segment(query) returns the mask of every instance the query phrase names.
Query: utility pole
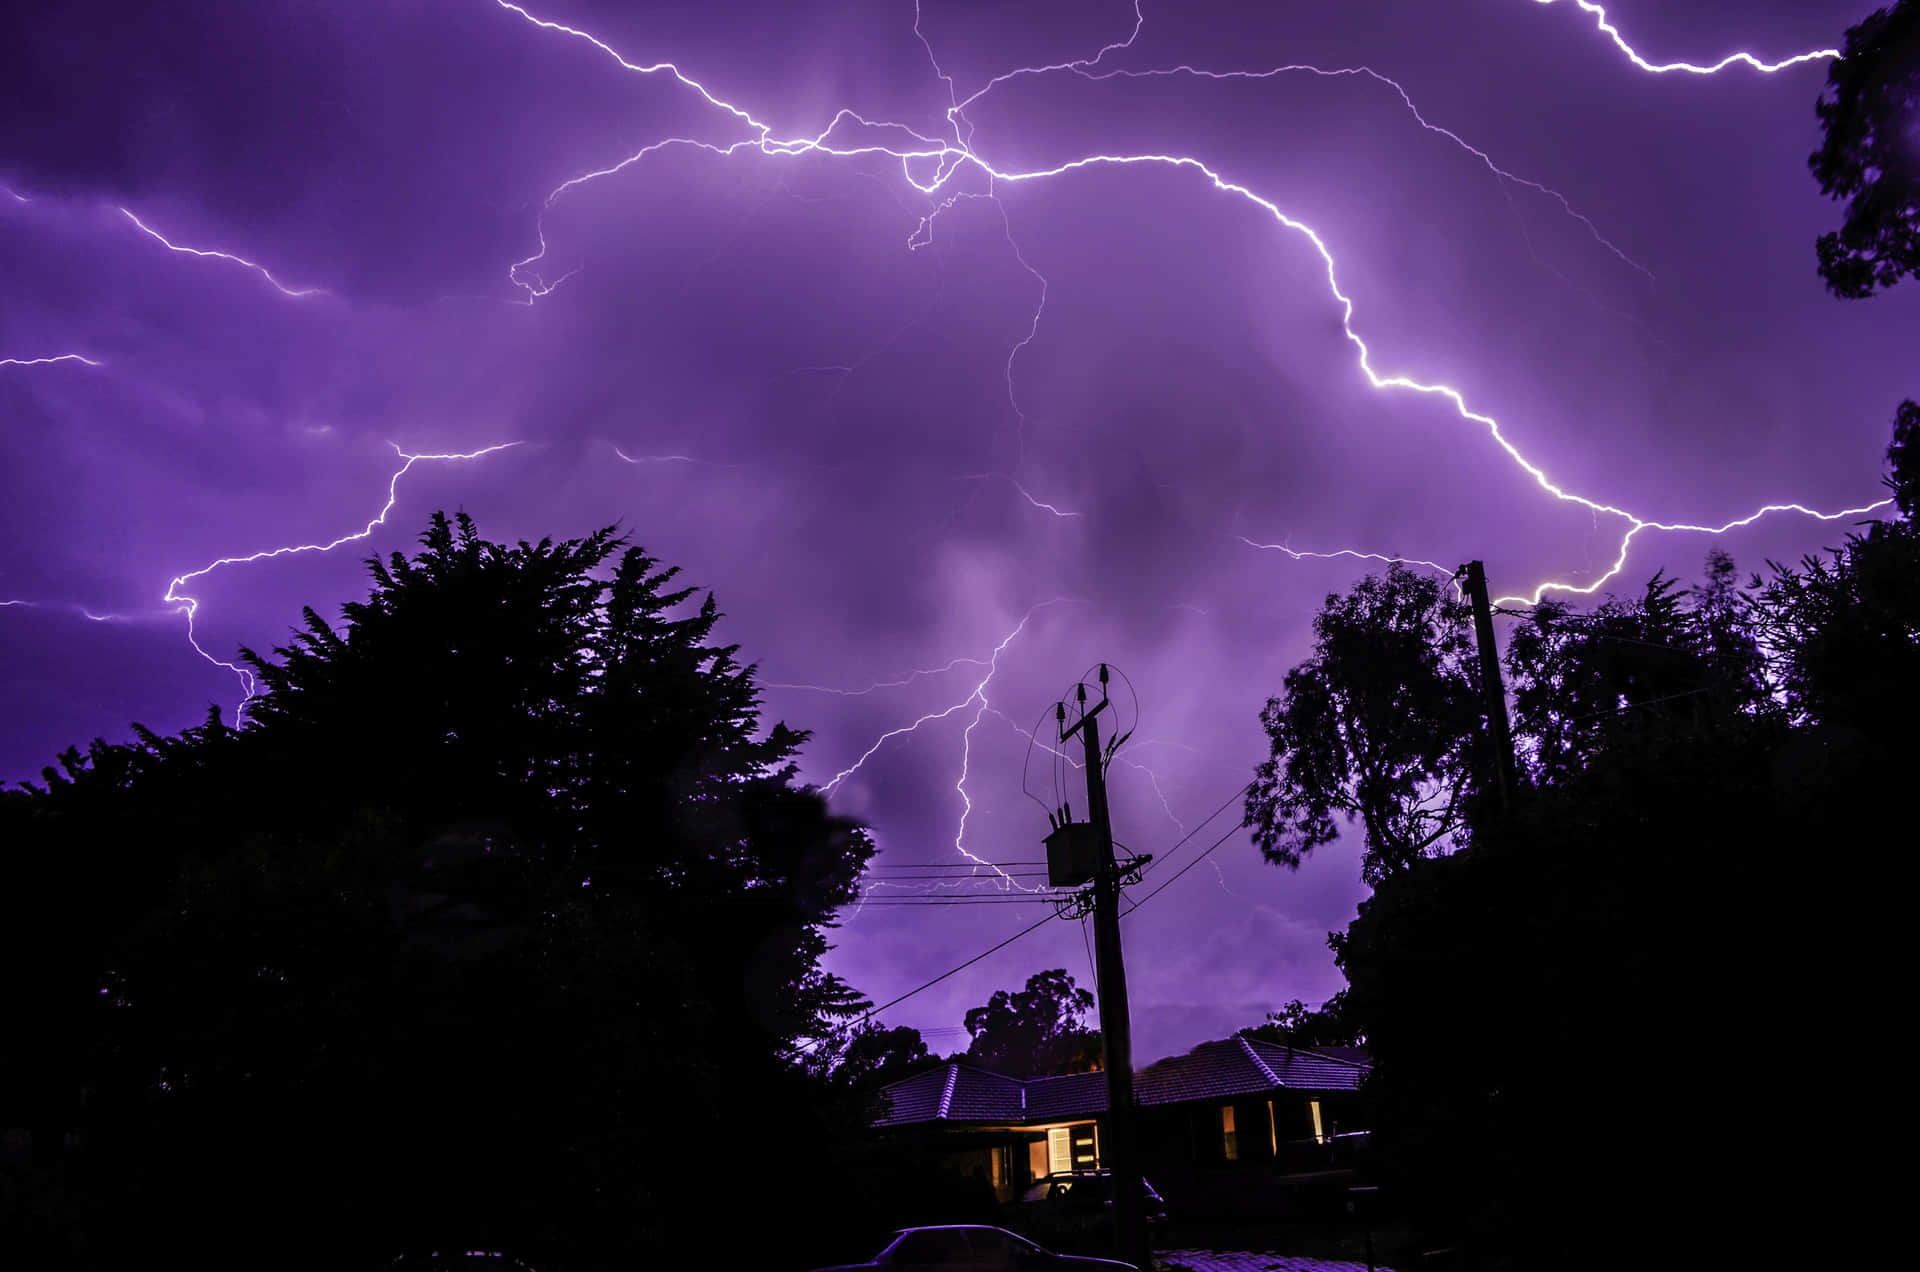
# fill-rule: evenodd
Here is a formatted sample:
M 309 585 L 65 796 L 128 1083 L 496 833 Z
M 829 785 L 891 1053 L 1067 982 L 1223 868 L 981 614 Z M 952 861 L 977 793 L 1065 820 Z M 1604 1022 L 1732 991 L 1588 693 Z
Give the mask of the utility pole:
M 1098 714 L 1109 705 L 1106 694 L 1107 666 L 1100 664 L 1101 701 L 1087 710 L 1085 684 L 1076 687 L 1081 716 L 1069 727 L 1065 727 L 1063 704 L 1057 711 L 1063 742 L 1077 732 L 1082 736 L 1090 818 L 1097 851 L 1094 894 L 1095 950 L 1108 1111 L 1104 1152 L 1112 1182 L 1117 1257 L 1150 1272 L 1153 1266 L 1142 1217 L 1142 1183 L 1134 1139 L 1134 1098 L 1128 1001 L 1118 917 L 1120 871 L 1115 861 L 1098 730 Z
M 1482 691 L 1488 724 L 1486 744 L 1492 753 L 1489 767 L 1493 776 L 1499 807 L 1503 814 L 1510 810 L 1517 787 L 1516 765 L 1492 620 L 1489 592 L 1482 561 L 1469 561 L 1460 570 L 1473 613 Z

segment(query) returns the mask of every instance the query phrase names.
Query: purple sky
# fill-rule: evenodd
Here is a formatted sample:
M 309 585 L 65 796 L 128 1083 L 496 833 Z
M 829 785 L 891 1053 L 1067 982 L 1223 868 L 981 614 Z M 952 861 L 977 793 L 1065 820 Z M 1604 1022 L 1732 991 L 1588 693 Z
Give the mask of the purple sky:
M 1635 521 L 1551 494 L 1445 395 L 1370 386 L 1315 241 L 1258 200 L 1319 235 L 1377 375 L 1452 386 L 1559 490 L 1653 523 L 1723 525 L 1773 503 L 1836 511 L 1875 502 L 1894 405 L 1908 395 L 1920 288 L 1852 304 L 1829 298 L 1814 271 L 1813 238 L 1839 218 L 1805 171 L 1826 63 L 1648 73 L 1571 0 L 1363 0 L 1267 6 L 1209 3 L 1099 3 L 937 3 L 885 0 L 829 5 L 460 0 L 229 0 L 181 7 L 67 0 L 0 39 L 0 360 L 0 640 L 0 779 L 29 778 L 65 744 L 187 725 L 242 686 L 192 648 L 168 582 L 224 559 L 359 534 L 381 513 L 402 458 L 520 444 L 473 460 L 414 461 L 383 524 L 339 547 L 222 566 L 181 586 L 209 654 L 282 642 L 305 602 L 329 615 L 365 589 L 363 556 L 410 547 L 432 509 L 465 507 L 491 539 L 577 535 L 613 521 L 721 599 L 725 635 L 761 664 L 770 714 L 815 731 L 804 769 L 835 801 L 871 823 L 886 865 L 964 862 L 963 848 L 988 860 L 1037 860 L 1058 774 L 1023 734 L 1093 662 L 1112 662 L 1138 689 L 1138 731 L 1112 772 L 1116 836 L 1159 855 L 1241 786 L 1265 752 L 1257 711 L 1306 647 L 1312 613 L 1370 563 L 1296 558 L 1243 541 L 1485 563 L 1497 594 L 1601 579 Z M 1363 897 L 1355 845 L 1337 844 L 1287 874 L 1236 836 L 1124 924 L 1138 1061 L 1147 1062 L 1341 985 L 1323 939 Z M 1608 17 L 1644 61 L 1710 64 L 1743 48 L 1769 63 L 1837 45 L 1867 0 L 1618 0 Z M 831 965 L 884 1002 L 1048 913 L 1031 904 L 869 906 L 847 916 Z M 886 1014 L 953 1050 L 964 1009 L 1048 966 L 1092 980 L 1079 925 L 1056 922 Z M 1842 527 L 1783 512 L 1722 539 L 1746 568 L 1836 542 Z M 1619 582 L 1630 590 L 1660 566 L 1692 576 L 1709 544 L 1699 532 L 1639 531 Z M 1232 807 L 1133 891 L 1142 896 L 1238 819 Z M 558 187 L 672 137 L 681 141 L 549 198 Z

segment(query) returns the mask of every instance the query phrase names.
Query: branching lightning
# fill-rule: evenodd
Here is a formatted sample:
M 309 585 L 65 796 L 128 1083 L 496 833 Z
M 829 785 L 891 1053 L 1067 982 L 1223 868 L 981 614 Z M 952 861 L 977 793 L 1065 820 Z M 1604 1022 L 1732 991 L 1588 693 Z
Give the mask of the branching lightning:
M 916 230 L 910 245 L 927 234 L 933 218 L 967 192 L 948 192 L 958 174 L 971 170 L 985 178 L 990 199 L 998 186 L 1052 180 L 1099 167 L 1153 166 L 1193 172 L 1219 192 L 1240 198 L 1265 212 L 1282 227 L 1306 239 L 1323 263 L 1328 291 L 1339 308 L 1343 335 L 1354 346 L 1360 371 L 1375 390 L 1401 390 L 1447 400 L 1461 420 L 1482 426 L 1501 451 L 1551 497 L 1618 518 L 1625 523 L 1616 559 L 1607 572 L 1585 585 L 1551 579 L 1536 586 L 1530 597 L 1504 597 L 1533 605 L 1548 591 L 1591 594 L 1622 570 L 1634 536 L 1645 529 L 1719 534 L 1776 512 L 1792 512 L 1825 520 L 1860 515 L 1888 505 L 1889 499 L 1826 514 L 1797 503 L 1771 504 L 1719 527 L 1658 520 L 1572 491 L 1555 482 L 1508 439 L 1495 418 L 1472 408 L 1459 387 L 1376 370 L 1373 351 L 1354 326 L 1355 301 L 1340 288 L 1335 254 L 1318 230 L 1286 213 L 1280 205 L 1190 154 L 1093 153 L 1042 168 L 1012 169 L 997 166 L 974 149 L 964 110 L 998 85 L 1017 77 L 1061 71 L 1090 76 L 1092 66 L 1114 50 L 1132 48 L 1145 21 L 1136 2 L 1134 27 L 1125 39 L 1107 45 L 1092 59 L 1008 71 L 962 100 L 920 29 L 917 3 L 915 27 L 939 79 L 947 86 L 953 141 L 934 140 L 902 124 L 871 121 L 846 108 L 837 112 L 822 131 L 811 137 L 781 138 L 744 108 L 722 99 L 671 62 L 635 63 L 589 32 L 536 17 L 510 0 L 493 0 L 496 5 L 541 28 L 588 42 L 629 71 L 644 74 L 668 73 L 753 133 L 727 145 L 675 137 L 650 144 L 616 165 L 570 179 L 549 195 L 547 206 L 564 191 L 623 168 L 667 146 L 693 146 L 726 156 L 748 146 L 770 156 L 825 155 L 835 157 L 883 154 L 900 162 L 904 179 L 923 194 L 941 200 Z M 1491 158 L 1453 133 L 1427 122 L 1398 83 L 1367 68 L 1322 69 L 1302 66 L 1258 73 L 1214 72 L 1215 77 L 1270 76 L 1292 68 L 1323 74 L 1366 74 L 1395 88 L 1422 127 L 1443 135 L 1476 156 L 1499 177 L 1551 194 L 1620 258 L 1644 272 L 1553 189 L 1502 170 Z M 1712 72 L 1742 60 L 1767 72 L 1834 54 L 1827 49 L 1771 64 L 1737 53 L 1710 67 L 1651 65 L 1628 48 L 1598 6 L 1576 0 L 1643 70 Z M 1045 290 L 1027 337 L 1015 347 L 1008 364 L 1009 386 L 1013 359 L 1038 328 Z M 513 267 L 509 275 L 519 284 L 519 272 L 545 254 L 545 231 L 540 232 L 541 252 Z M 1158 74 L 1210 74 L 1187 67 L 1176 67 Z M 857 137 L 840 137 L 843 124 L 861 129 Z M 916 179 L 914 168 L 931 164 L 931 176 Z M 1375 554 L 1347 554 L 1366 560 Z
M 1392 89 L 1421 128 L 1451 141 L 1455 146 L 1479 160 L 1498 179 L 1537 191 L 1555 201 L 1567 215 L 1584 226 L 1595 241 L 1618 259 L 1654 282 L 1654 273 L 1605 236 L 1589 217 L 1575 209 L 1564 194 L 1542 183 L 1518 175 L 1499 166 L 1492 157 L 1451 130 L 1430 122 L 1423 116 L 1405 88 L 1398 81 L 1367 66 L 1324 68 L 1308 64 L 1289 64 L 1262 71 L 1210 71 L 1183 64 L 1175 67 L 1145 70 L 1113 70 L 1095 74 L 1080 72 L 1085 78 L 1097 81 L 1113 78 L 1151 78 L 1183 75 L 1214 80 L 1263 80 L 1298 71 L 1327 79 L 1363 75 Z
M 241 721 L 247 703 L 255 696 L 255 678 L 248 669 L 210 654 L 198 641 L 195 626 L 200 599 L 182 590 L 186 585 L 222 567 L 247 564 L 295 554 L 328 552 L 347 543 L 366 539 L 383 524 L 396 505 L 398 481 L 418 462 L 469 461 L 525 444 L 520 442 L 507 442 L 464 453 L 414 454 L 403 451 L 397 444 L 389 443 L 404 463 L 389 477 L 388 499 L 380 510 L 363 528 L 326 542 L 279 546 L 243 556 L 224 557 L 171 579 L 162 600 L 186 617 L 188 641 L 203 660 L 234 673 L 243 688 L 243 698 L 236 708 L 236 725 Z
M 1022 169 L 999 166 L 974 148 L 975 127 L 965 112 L 1005 83 L 1024 78 L 1066 73 L 1092 80 L 1181 76 L 1217 80 L 1263 80 L 1298 72 L 1326 78 L 1364 76 L 1393 89 L 1420 128 L 1443 137 L 1484 165 L 1498 180 L 1533 190 L 1553 200 L 1615 258 L 1651 279 L 1652 273 L 1606 236 L 1558 190 L 1502 168 L 1488 153 L 1424 116 L 1401 83 L 1367 66 L 1324 68 L 1301 64 L 1256 71 L 1214 71 L 1187 65 L 1141 70 L 1105 68 L 1109 56 L 1134 49 L 1146 23 L 1140 0 L 1134 0 L 1132 29 L 1086 58 L 1007 70 L 963 98 L 921 27 L 921 5 L 915 1 L 913 28 L 944 91 L 951 138 L 933 138 L 905 125 L 841 109 L 813 136 L 781 137 L 746 108 L 718 96 L 671 61 L 634 62 L 588 31 L 537 16 L 512 0 L 492 0 L 498 8 L 544 32 L 587 43 L 634 75 L 667 75 L 711 106 L 731 141 L 674 136 L 655 140 L 614 163 L 570 177 L 547 194 L 535 225 L 536 251 L 507 270 L 529 306 L 564 283 L 577 269 L 548 281 L 540 268 L 549 250 L 543 214 L 569 193 L 669 149 L 694 148 L 722 157 L 753 149 L 765 157 L 880 157 L 898 162 L 904 182 L 932 202 L 906 240 L 910 251 L 930 242 L 936 218 L 963 198 L 993 201 L 1015 260 L 1036 282 L 1038 294 L 1027 331 L 1009 350 L 1003 375 L 1023 446 L 1025 417 L 1015 391 L 1015 363 L 1038 335 L 1047 300 L 1048 280 L 1023 254 L 998 193 L 1003 186 L 1066 179 L 1085 170 L 1153 166 L 1193 174 L 1215 190 L 1263 210 L 1281 227 L 1306 239 L 1324 264 L 1326 284 L 1361 372 L 1374 390 L 1399 390 L 1446 399 L 1460 420 L 1483 427 L 1497 446 L 1550 497 L 1623 522 L 1617 555 L 1605 572 L 1587 584 L 1543 581 L 1527 596 L 1501 596 L 1500 603 L 1537 604 L 1549 590 L 1591 595 L 1624 569 L 1634 537 L 1644 530 L 1716 535 L 1788 512 L 1828 522 L 1863 515 L 1889 505 L 1889 500 L 1824 513 L 1797 503 L 1774 503 L 1718 526 L 1656 519 L 1562 488 L 1509 441 L 1496 418 L 1470 408 L 1463 389 L 1376 370 L 1373 351 L 1354 327 L 1356 304 L 1340 287 L 1333 250 L 1315 229 L 1193 154 L 1091 153 L 1047 167 Z M 861 696 L 972 665 L 983 672 L 963 699 L 884 733 L 821 789 L 829 795 L 891 740 L 972 709 L 962 734 L 961 761 L 954 787 L 963 805 L 952 846 L 968 862 L 991 871 L 1002 892 L 1020 883 L 966 848 L 965 835 L 973 804 L 967 789 L 974 731 L 992 706 L 987 693 L 1004 654 L 1042 607 L 1076 602 L 1058 597 L 1033 606 L 984 658 L 964 657 L 855 690 L 779 683 L 768 687 Z M 185 613 L 188 641 L 204 660 L 234 673 L 243 690 L 237 721 L 257 688 L 250 670 L 207 652 L 194 630 L 201 600 L 186 589 L 217 569 L 301 553 L 324 552 L 370 536 L 396 507 L 398 482 L 419 461 L 475 460 L 524 443 L 510 442 L 463 453 L 411 454 L 393 446 L 402 463 L 390 476 L 387 502 L 363 528 L 327 542 L 286 545 L 217 560 L 171 579 L 162 600 L 175 612 Z M 1630 47 L 1599 4 L 1573 1 L 1641 72 L 1711 75 L 1740 62 L 1764 74 L 1840 55 L 1836 49 L 1816 50 L 1770 63 L 1741 51 L 1710 65 L 1650 62 Z M 327 294 L 321 287 L 288 287 L 261 264 L 229 252 L 177 245 L 123 206 L 120 215 L 172 252 L 227 261 L 253 271 L 285 297 L 297 299 Z M 1248 546 L 1299 558 L 1403 561 L 1452 575 L 1436 562 L 1353 550 L 1305 551 L 1235 535 Z M 1010 473 L 982 473 L 969 479 L 1003 478 L 1035 508 L 1065 520 L 1084 515 L 1038 499 Z M 97 368 L 102 363 L 76 352 L 41 357 L 0 359 L 0 367 L 30 367 L 70 361 Z M 1146 773 L 1170 821 L 1182 828 L 1153 770 L 1124 757 L 1115 758 Z M 627 463 L 713 463 L 684 455 L 634 456 L 615 450 Z M 960 187 L 964 177 L 979 179 L 985 189 Z M 95 622 L 118 618 L 80 611 Z M 0 607 L 39 604 L 7 599 Z
M 1037 611 L 1056 605 L 1082 603 L 1073 598 L 1054 598 L 1033 605 L 994 648 L 984 663 L 985 671 L 965 698 L 943 709 L 923 714 L 910 723 L 885 732 L 851 763 L 821 787 L 822 794 L 830 795 L 844 781 L 855 773 L 891 739 L 913 733 L 924 725 L 954 716 L 973 706 L 974 711 L 962 734 L 962 752 L 960 769 L 954 785 L 963 804 L 953 845 L 957 853 L 980 866 L 991 870 L 1010 888 L 1025 891 L 1012 877 L 966 848 L 964 841 L 967 822 L 973 807 L 966 785 L 970 769 L 973 734 L 982 717 L 992 707 L 986 693 L 999 667 L 1000 656 L 1025 630 Z M 956 659 L 941 670 L 953 667 L 966 660 Z
M 1141 3 L 1135 0 L 1132 29 L 1088 58 L 1008 70 L 964 98 L 937 58 L 916 0 L 913 29 L 945 91 L 951 140 L 931 138 L 903 124 L 871 120 L 841 108 L 815 135 L 781 138 L 743 106 L 723 99 L 672 62 L 636 63 L 588 31 L 538 17 L 510 0 L 493 0 L 498 7 L 541 29 L 588 43 L 631 73 L 671 75 L 744 132 L 727 143 L 677 136 L 653 141 L 615 163 L 572 177 L 548 193 L 541 215 L 567 193 L 670 148 L 691 147 L 728 157 L 749 148 L 771 158 L 884 156 L 898 162 L 903 180 L 932 203 L 906 240 L 910 251 L 931 242 L 936 218 L 964 198 L 986 198 L 998 208 L 1007 242 L 1020 266 L 1035 279 L 1039 294 L 1025 333 L 1010 349 L 1003 371 L 1022 455 L 1026 420 L 1015 389 L 1015 363 L 1038 334 L 1047 299 L 1048 281 L 1021 251 L 997 191 L 1004 185 L 1060 179 L 1097 167 L 1156 166 L 1195 173 L 1219 193 L 1232 195 L 1264 211 L 1280 226 L 1306 239 L 1323 263 L 1327 290 L 1339 308 L 1342 332 L 1354 348 L 1359 368 L 1373 389 L 1406 391 L 1447 400 L 1460 420 L 1481 426 L 1499 449 L 1551 497 L 1624 522 L 1616 556 L 1608 570 L 1587 584 L 1544 581 L 1527 597 L 1501 597 L 1534 605 L 1548 590 L 1591 594 L 1623 570 L 1634 537 L 1645 529 L 1718 534 L 1784 511 L 1831 521 L 1872 511 L 1889 500 L 1827 514 L 1796 503 L 1771 504 L 1719 527 L 1657 519 L 1565 489 L 1520 452 L 1492 416 L 1471 408 L 1462 389 L 1376 369 L 1373 351 L 1354 326 L 1356 302 L 1340 288 L 1334 252 L 1319 232 L 1255 191 L 1191 154 L 1086 154 L 1049 167 L 1014 169 L 995 164 L 974 148 L 974 126 L 965 111 L 1000 86 L 1018 78 L 1070 73 L 1092 80 L 1164 76 L 1260 80 L 1298 72 L 1326 78 L 1364 76 L 1393 90 L 1417 124 L 1472 156 L 1500 181 L 1548 196 L 1613 256 L 1651 280 L 1653 273 L 1605 235 L 1558 190 L 1502 168 L 1487 152 L 1425 117 L 1402 84 L 1370 67 L 1281 66 L 1262 71 L 1212 71 L 1187 65 L 1148 70 L 1096 69 L 1109 55 L 1133 48 L 1145 24 Z M 822 788 L 829 795 L 891 740 L 973 709 L 962 735 L 961 765 L 954 786 L 963 804 L 953 848 L 976 867 L 988 864 L 965 847 L 965 831 L 973 806 L 967 790 L 974 730 L 991 707 L 987 693 L 1001 655 L 1026 627 L 1032 609 L 984 660 L 984 674 L 965 698 L 884 733 Z M 1741 52 L 1710 67 L 1650 64 L 1628 46 L 1597 5 L 1575 1 L 1641 70 L 1659 73 L 1680 70 L 1707 75 L 1740 61 L 1766 73 L 1837 54 L 1823 49 L 1769 65 Z M 1353 550 L 1306 551 L 1236 536 L 1251 547 L 1285 553 L 1294 559 L 1344 559 L 1415 564 L 1452 578 L 1454 572 L 1434 561 Z M 537 269 L 549 250 L 544 223 L 538 223 L 536 251 L 507 271 L 530 305 L 566 280 L 546 282 Z M 1030 505 L 1063 520 L 1081 515 L 1039 499 L 1009 472 L 969 474 L 971 480 L 995 478 L 1009 482 Z M 820 686 L 780 686 L 858 696 L 951 670 L 965 659 L 858 690 L 835 690 Z M 1181 827 L 1154 771 L 1128 760 L 1147 774 L 1168 818 Z M 689 456 L 630 457 L 629 462 L 692 462 Z M 985 180 L 984 192 L 956 185 L 967 172 Z M 995 868 L 1002 891 L 1020 885 Z

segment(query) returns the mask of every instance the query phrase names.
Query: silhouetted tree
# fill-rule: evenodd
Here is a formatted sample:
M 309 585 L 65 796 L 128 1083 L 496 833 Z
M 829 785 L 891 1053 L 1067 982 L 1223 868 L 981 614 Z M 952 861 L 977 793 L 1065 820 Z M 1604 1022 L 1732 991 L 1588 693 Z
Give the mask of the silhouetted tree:
M 1827 88 L 1817 105 L 1825 142 L 1808 160 L 1824 194 L 1849 201 L 1841 229 L 1821 236 L 1817 244 L 1820 273 L 1836 296 L 1861 299 L 1920 272 L 1920 0 L 1902 0 L 1878 11 L 1847 32 L 1841 58 L 1831 63 Z
M 835 1081 L 862 1091 L 875 1090 L 941 1063 L 939 1058 L 932 1055 L 918 1030 L 907 1026 L 884 1028 L 868 1024 L 855 1029 L 833 1055 L 830 1072 Z
M 1394 563 L 1385 576 L 1369 576 L 1346 595 L 1329 595 L 1314 624 L 1315 652 L 1287 675 L 1282 696 L 1269 700 L 1261 718 L 1272 748 L 1246 800 L 1246 821 L 1267 860 L 1290 867 L 1338 834 L 1337 814 L 1364 827 L 1363 876 L 1372 883 L 1445 846 L 1464 828 L 1474 754 L 1470 733 L 1481 712 L 1471 665 L 1473 650 L 1468 611 L 1448 593 L 1445 582 Z
M 719 610 L 610 529 L 563 543 L 489 544 L 466 518 L 434 517 L 417 555 L 370 561 L 375 587 L 338 631 L 315 615 L 274 658 L 243 652 L 260 683 L 244 730 L 209 721 L 180 735 L 69 751 L 43 784 L 0 799 L 5 893 L 33 907 L 33 923 L 8 925 L 10 963 L 47 969 L 13 1026 L 46 1045 L 19 1074 L 45 1128 L 83 1127 L 93 1235 L 145 1249 L 194 1249 L 196 1264 L 376 1257 L 412 1240 L 512 1243 L 563 1264 L 595 1266 L 668 1251 L 747 1145 L 780 1144 L 812 1165 L 761 1198 L 759 1222 L 729 1237 L 741 1258 L 794 1240 L 785 1223 L 827 1203 L 834 1147 L 863 1127 L 861 1103 L 794 1064 L 795 1045 L 868 1006 L 819 964 L 835 909 L 850 899 L 871 843 L 792 778 L 804 732 L 760 728 L 754 672 L 710 640 Z
M 1920 539 L 1910 518 L 1876 521 L 1837 550 L 1738 587 L 1731 558 L 1710 553 L 1704 583 L 1688 591 L 1657 575 L 1640 594 L 1585 609 L 1541 604 L 1509 630 L 1507 664 L 1524 785 L 1510 817 L 1494 820 L 1468 805 L 1456 850 L 1380 876 L 1351 926 L 1329 939 L 1348 982 L 1339 1014 L 1364 1036 L 1377 1066 L 1367 1091 L 1380 1181 L 1433 1235 L 1466 1243 L 1486 1267 L 1610 1267 L 1657 1243 L 1666 1262 L 1691 1258 L 1690 1245 L 1724 1261 L 1792 1258 L 1797 1240 L 1838 1249 L 1849 1235 L 1800 1217 L 1876 1211 L 1892 1190 L 1840 1164 L 1870 1159 L 1879 1121 L 1875 1100 L 1810 1120 L 1794 1117 L 1781 1069 L 1812 1062 L 1820 1041 L 1785 1022 L 1783 1004 L 1814 1002 L 1846 1022 L 1860 1089 L 1880 1090 L 1897 1078 L 1871 1058 L 1889 1053 L 1893 1021 L 1865 969 L 1888 965 L 1905 918 L 1904 890 L 1882 885 L 1913 823 L 1899 797 L 1920 763 Z M 1902 406 L 1889 455 L 1896 504 L 1907 509 L 1917 496 L 1912 445 L 1920 409 Z M 1675 1065 L 1701 1077 L 1681 1085 Z
M 1307 1048 L 1328 1046 L 1351 1047 L 1365 1043 L 1364 1034 L 1349 1017 L 1346 993 L 1342 991 L 1332 996 L 1318 1008 L 1309 1008 L 1303 1000 L 1291 1000 L 1278 1011 L 1268 1012 L 1262 1024 L 1237 1030 L 1237 1035 L 1292 1047 Z
M 1065 969 L 1053 969 L 1032 975 L 1021 992 L 995 991 L 986 1005 L 968 1010 L 963 1022 L 973 1040 L 964 1058 L 973 1063 L 1012 1076 L 1027 1077 L 1091 1071 L 1100 1067 L 1100 1033 L 1084 1025 L 1085 1014 L 1095 1006 L 1092 992 L 1078 988 Z

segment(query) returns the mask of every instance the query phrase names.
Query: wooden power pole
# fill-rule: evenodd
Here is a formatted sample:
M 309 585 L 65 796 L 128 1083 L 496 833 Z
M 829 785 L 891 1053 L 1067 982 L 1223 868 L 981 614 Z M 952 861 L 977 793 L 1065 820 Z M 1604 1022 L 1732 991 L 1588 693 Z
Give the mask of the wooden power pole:
M 1489 767 L 1500 809 L 1503 814 L 1510 809 L 1517 787 L 1516 764 L 1492 619 L 1488 588 L 1482 561 L 1469 561 L 1460 570 L 1473 613 L 1482 691 L 1487 722 L 1486 746 L 1491 752 Z
M 1106 1159 L 1112 1185 L 1117 1257 L 1149 1272 L 1153 1266 L 1145 1232 L 1141 1176 L 1134 1133 L 1134 1099 L 1129 1009 L 1118 917 L 1120 871 L 1115 860 L 1098 730 L 1098 713 L 1109 705 L 1106 695 L 1107 666 L 1100 665 L 1101 701 L 1088 710 L 1084 684 L 1077 688 L 1082 714 L 1070 727 L 1063 727 L 1062 742 L 1077 732 L 1082 736 L 1090 820 L 1095 838 L 1094 923 L 1099 1018 L 1101 1027 L 1108 1107 L 1102 1156 Z

